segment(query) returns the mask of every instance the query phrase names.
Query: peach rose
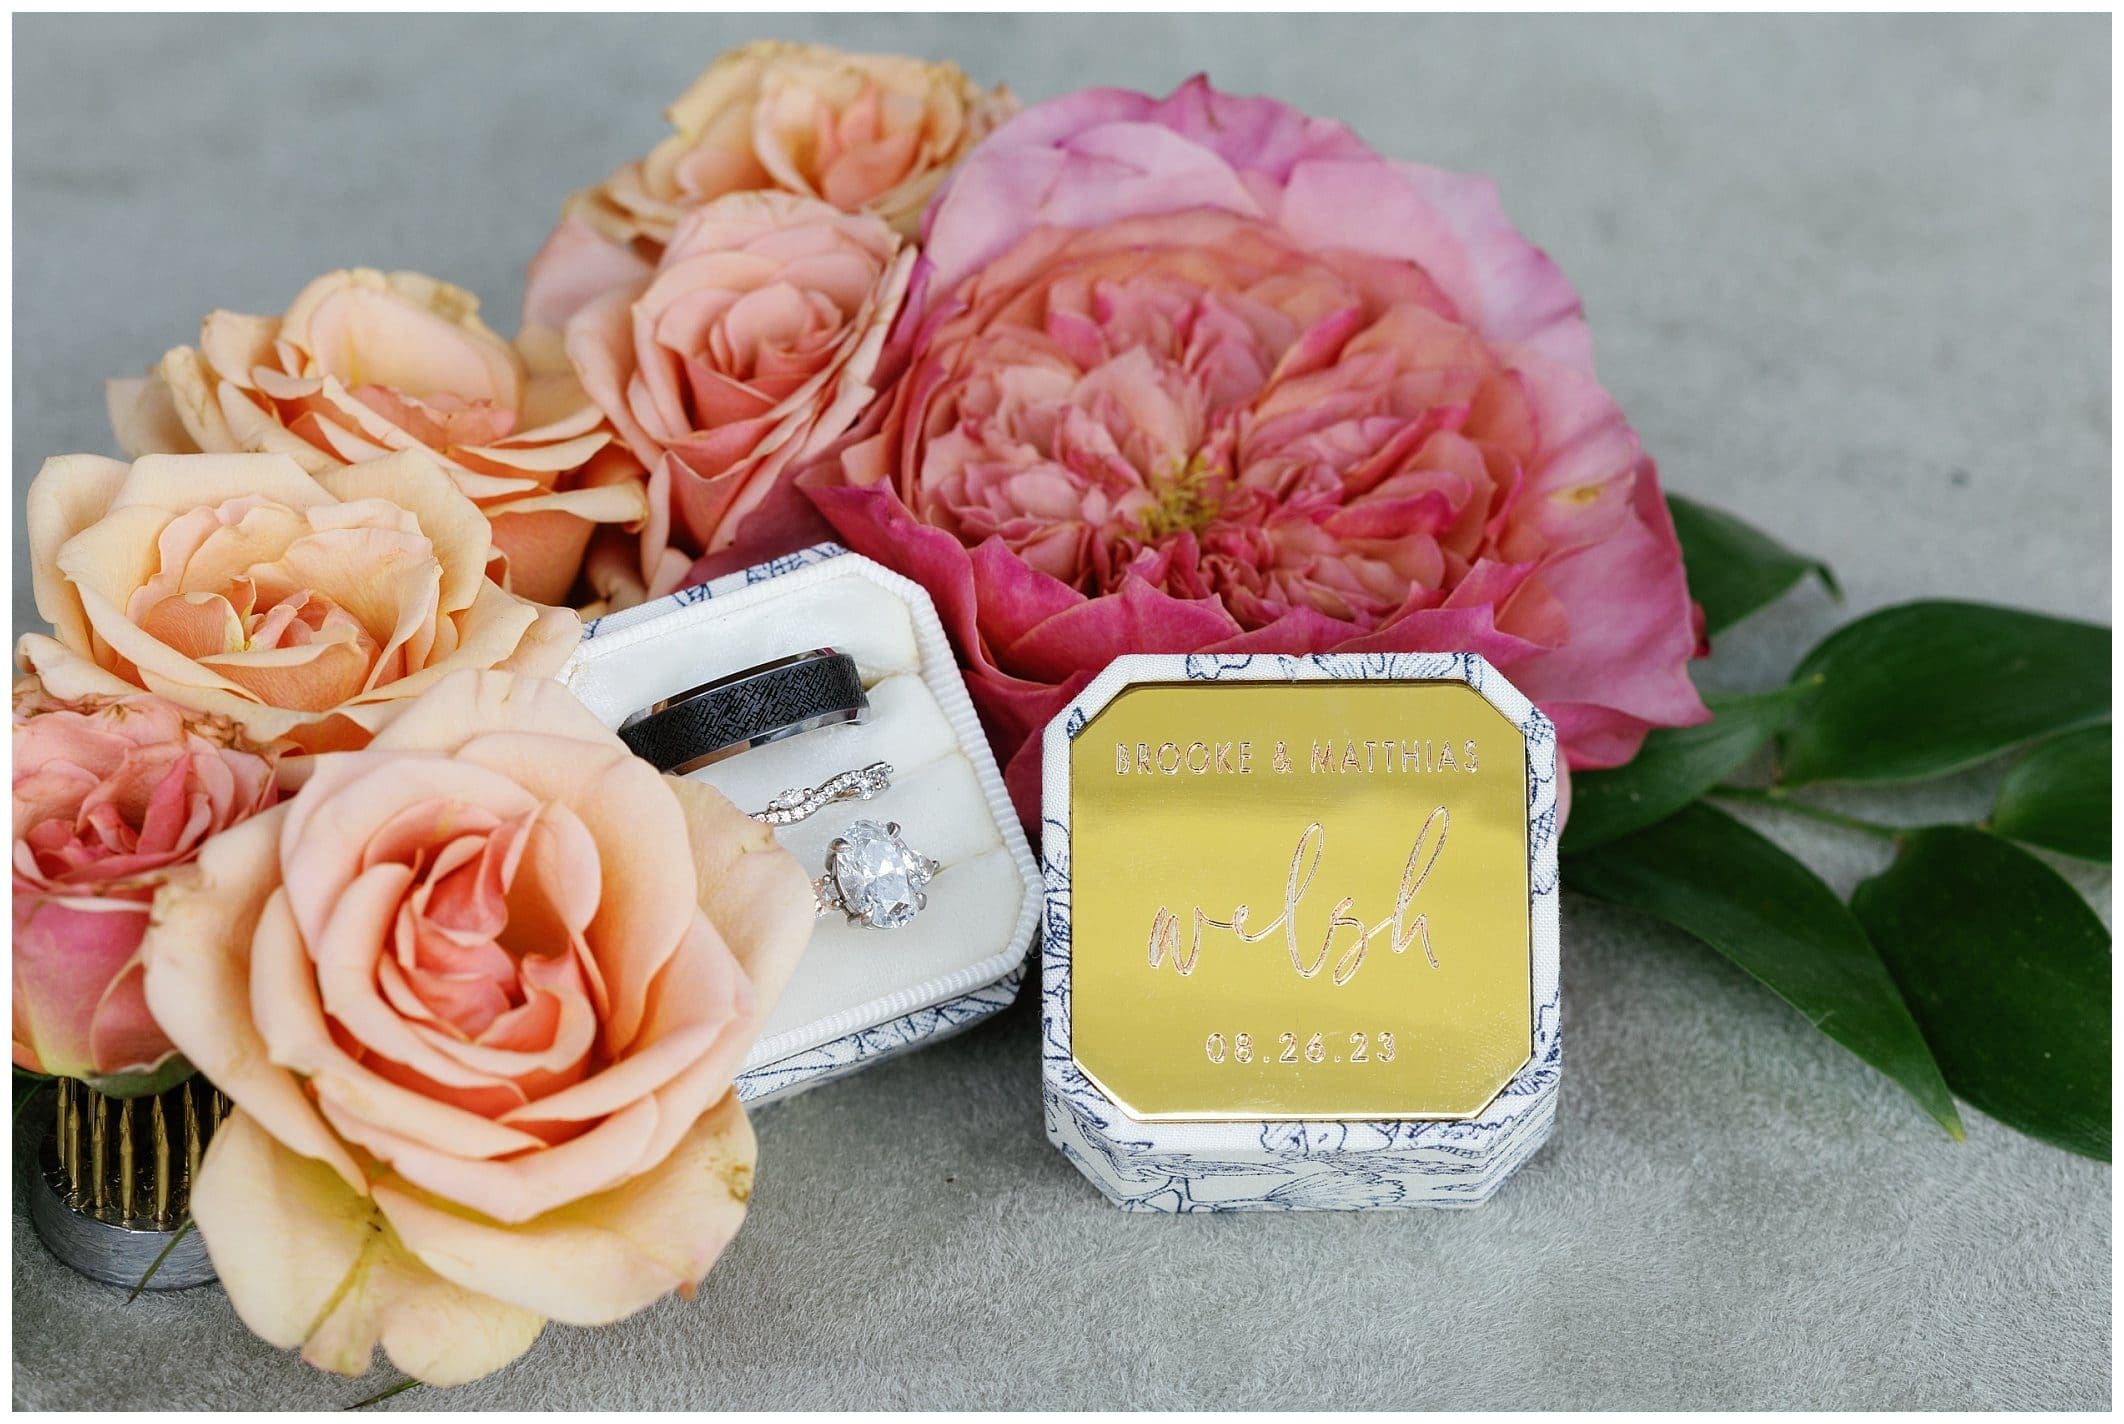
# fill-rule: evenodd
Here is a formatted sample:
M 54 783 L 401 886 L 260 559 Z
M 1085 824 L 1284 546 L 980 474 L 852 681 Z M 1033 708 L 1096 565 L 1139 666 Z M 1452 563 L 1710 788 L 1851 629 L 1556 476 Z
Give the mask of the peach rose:
M 65 702 L 50 698 L 32 678 L 16 685 L 13 710 L 13 1062 L 25 1070 L 89 1080 L 104 1092 L 120 1095 L 156 1090 L 190 1072 L 148 1012 L 139 947 L 158 888 L 211 837 L 271 805 L 276 797 L 273 756 L 253 749 L 225 719 L 200 716 L 147 693 Z
M 288 740 L 311 752 L 361 744 L 409 698 L 458 669 L 498 667 L 539 674 L 557 671 L 580 635 L 577 615 L 517 598 L 485 577 L 493 543 L 486 517 L 425 454 L 407 452 L 311 475 L 282 454 L 148 455 L 131 464 L 82 454 L 48 460 L 30 488 L 26 514 L 37 608 L 57 636 L 24 635 L 17 656 L 59 698 L 125 694 L 143 688 L 200 712 L 226 716 L 260 744 Z
M 585 1326 L 613 1322 L 701 1279 L 743 1221 L 755 1144 L 731 1084 L 808 938 L 815 915 L 807 874 L 768 832 L 707 786 L 658 775 L 552 680 L 468 671 L 436 684 L 363 750 L 321 756 L 299 796 L 209 843 L 191 874 L 171 884 L 146 943 L 148 1002 L 174 1042 L 235 1103 L 193 1186 L 192 1212 L 236 1311 L 255 1333 L 325 1369 L 361 1374 L 379 1343 L 398 1368 L 432 1385 L 462 1382 L 499 1368 L 525 1351 L 548 1318 Z
M 428 453 L 490 518 L 504 586 L 536 602 L 566 603 L 594 525 L 642 523 L 647 511 L 639 474 L 563 362 L 535 367 L 479 320 L 473 294 L 419 274 L 356 269 L 329 273 L 311 282 L 278 318 L 217 311 L 205 319 L 199 347 L 177 347 L 144 379 L 110 382 L 109 405 L 115 433 L 126 454 L 258 451 L 286 455 L 312 475 L 410 448 Z
M 593 550 L 592 579 L 605 589 L 635 577 L 638 595 L 656 596 L 679 586 L 693 557 L 732 549 L 734 559 L 771 543 L 784 550 L 804 540 L 784 526 L 824 530 L 785 476 L 828 449 L 862 417 L 878 394 L 885 339 L 906 292 L 914 251 L 878 219 L 787 193 L 751 192 L 722 197 L 686 218 L 652 274 L 594 300 L 568 321 L 565 349 L 583 384 L 649 474 L 651 516 L 636 547 Z
M 732 192 L 777 188 L 879 216 L 908 240 L 917 236 L 925 204 L 954 164 L 1017 106 L 1006 88 L 984 91 L 954 65 L 898 56 L 851 53 L 823 46 L 763 40 L 723 55 L 665 113 L 675 131 L 646 156 L 619 168 L 604 183 L 572 196 L 562 222 L 532 264 L 524 308 L 527 323 L 558 328 L 582 303 L 603 290 L 636 279 L 654 265 L 687 212 Z

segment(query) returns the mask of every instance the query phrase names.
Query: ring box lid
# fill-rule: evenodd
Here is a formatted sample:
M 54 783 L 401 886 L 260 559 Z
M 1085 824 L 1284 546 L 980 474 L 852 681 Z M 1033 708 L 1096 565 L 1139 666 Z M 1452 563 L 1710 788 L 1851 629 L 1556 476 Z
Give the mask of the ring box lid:
M 1462 1204 L 1482 1199 L 1547 1134 L 1559 1069 L 1555 728 L 1490 665 L 1472 654 L 1261 655 L 1136 655 L 1116 660 L 1049 724 L 1043 749 L 1047 909 L 1043 971 L 1044 1072 L 1049 1134 L 1111 1197 L 1142 1210 L 1238 1209 L 1248 1206 Z M 1354 1174 L 1371 1179 L 1362 1193 L 1323 1181 Z

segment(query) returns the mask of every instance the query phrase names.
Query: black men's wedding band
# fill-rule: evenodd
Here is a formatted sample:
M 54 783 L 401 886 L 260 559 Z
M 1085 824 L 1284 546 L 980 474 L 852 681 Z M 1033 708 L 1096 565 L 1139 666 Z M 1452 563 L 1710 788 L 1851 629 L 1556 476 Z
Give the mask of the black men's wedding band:
M 825 647 L 767 663 L 682 691 L 627 716 L 617 731 L 623 743 L 662 772 L 682 775 L 737 752 L 827 726 L 866 720 L 870 708 L 853 658 Z

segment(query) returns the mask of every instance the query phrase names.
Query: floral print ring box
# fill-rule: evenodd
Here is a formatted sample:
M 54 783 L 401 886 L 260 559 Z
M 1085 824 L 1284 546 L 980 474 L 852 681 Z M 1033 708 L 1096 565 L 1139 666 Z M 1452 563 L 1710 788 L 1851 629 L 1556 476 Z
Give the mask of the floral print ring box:
M 595 621 L 560 676 L 608 726 L 673 693 L 822 646 L 853 659 L 869 706 L 864 720 L 822 727 L 751 748 L 691 771 L 749 813 L 767 809 L 787 794 L 878 763 L 890 765 L 889 784 L 863 799 L 837 800 L 775 829 L 776 838 L 817 878 L 866 824 L 901 826 L 906 845 L 935 864 L 919 914 L 893 928 L 877 928 L 825 913 L 736 1082 L 748 1105 L 784 1097 L 965 1029 L 1009 1005 L 1023 978 L 1040 908 L 1038 871 L 935 609 L 922 588 L 868 559 L 825 543 Z
M 1115 660 L 1046 727 L 1044 746 L 1043 1092 L 1048 1136 L 1112 1200 L 1134 1211 L 1476 1206 L 1537 1149 L 1552 1127 L 1560 1070 L 1556 732 L 1550 722 L 1478 654 L 1130 655 Z

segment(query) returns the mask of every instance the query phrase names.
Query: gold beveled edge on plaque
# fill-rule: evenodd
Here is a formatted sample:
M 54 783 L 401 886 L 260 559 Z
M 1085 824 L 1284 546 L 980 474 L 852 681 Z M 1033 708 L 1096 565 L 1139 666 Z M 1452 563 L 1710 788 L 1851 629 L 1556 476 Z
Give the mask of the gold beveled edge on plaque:
M 1536 1019 L 1534 945 L 1534 839 L 1530 829 L 1526 839 L 1525 887 L 1528 912 L 1525 953 L 1528 967 L 1527 1050 L 1480 1105 L 1461 1113 L 1413 1112 L 1336 1115 L 1267 1111 L 1236 1115 L 1224 1112 L 1146 1112 L 1136 1109 L 1084 1064 L 1076 1051 L 1076 927 L 1072 916 L 1069 963 L 1070 988 L 1069 1045 L 1071 1066 L 1132 1122 L 1149 1123 L 1189 1123 L 1231 1125 L 1283 1122 L 1468 1122 L 1485 1115 L 1534 1059 Z M 1518 735 L 1522 783 L 1533 776 L 1528 733 L 1468 679 L 1447 677 L 1324 679 L 1247 678 L 1222 679 L 1237 685 L 1298 686 L 1355 682 L 1373 686 L 1427 686 L 1460 687 L 1472 693 Z M 1201 686 L 1204 680 L 1163 677 L 1123 683 L 1065 739 L 1064 760 L 1067 765 L 1070 750 L 1121 698 L 1138 689 Z M 1074 905 L 1075 842 L 1079 821 L 1076 811 L 1077 780 L 1071 767 L 1068 792 L 1071 901 Z
M 1464 1113 L 1417 1112 L 1333 1114 L 1264 1111 L 1242 1115 L 1212 1112 L 1176 1112 L 1146 1113 L 1133 1108 L 1076 1058 L 1072 1042 L 1071 1063 L 1076 1070 L 1131 1121 L 1145 1123 L 1175 1123 L 1236 1124 L 1286 1122 L 1463 1122 L 1482 1117 L 1533 1059 L 1532 1034 L 1532 1011 L 1530 1006 L 1529 1052 L 1506 1074 L 1496 1089 L 1478 1106 Z

